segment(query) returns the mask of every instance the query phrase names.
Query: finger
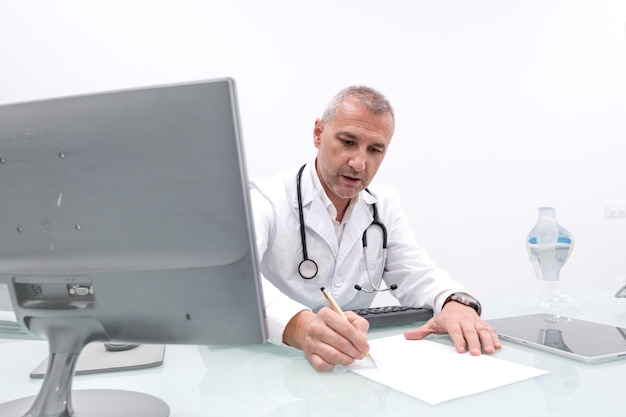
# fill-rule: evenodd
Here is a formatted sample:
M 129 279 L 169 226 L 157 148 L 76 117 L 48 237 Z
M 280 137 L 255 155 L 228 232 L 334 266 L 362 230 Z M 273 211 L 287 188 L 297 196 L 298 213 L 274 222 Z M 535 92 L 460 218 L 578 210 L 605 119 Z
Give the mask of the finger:
M 469 351 L 471 355 L 475 356 L 479 356 L 481 353 L 481 340 L 479 336 L 478 332 L 475 327 L 472 326 L 464 330 L 464 335 L 467 346 L 467 350 Z
M 448 331 L 450 337 L 458 353 L 464 353 L 468 350 L 468 346 L 471 351 L 472 344 L 471 346 L 470 343 L 471 335 L 464 332 L 460 325 L 457 324 L 453 327 L 449 328 Z M 474 337 L 476 340 L 473 346 L 475 346 L 478 340 L 475 331 L 474 333 Z M 479 355 L 480 353 L 480 347 L 479 349 Z
M 352 326 L 356 329 L 357 333 L 357 337 L 354 339 L 350 339 L 352 343 L 359 352 L 366 354 L 370 349 L 369 342 L 367 337 L 367 333 L 369 329 L 370 325 L 368 321 L 362 317 L 351 311 L 345 313 L 348 320 Z
M 352 311 L 346 311 L 345 314 L 351 324 L 359 331 L 364 334 L 368 332 L 370 325 L 368 321 L 361 316 L 357 314 Z
M 481 354 L 481 345 L 482 347 L 482 351 L 486 353 L 494 353 L 496 349 L 501 349 L 501 344 L 497 332 L 490 326 L 482 320 L 479 320 L 469 327 L 463 328 L 463 333 L 467 346 L 467 347 L 471 354 L 476 356 Z
M 367 321 L 360 317 L 358 319 L 351 315 L 347 312 L 348 321 L 331 311 L 328 317 L 325 317 L 325 322 L 331 332 L 326 332 L 322 339 L 326 343 L 331 346 L 354 359 L 362 359 L 364 355 L 370 348 L 368 343 L 366 330 L 369 325 L 360 323 L 360 320 Z M 362 328 L 358 330 L 350 320 L 355 320 Z
M 341 348 L 337 348 L 337 346 L 322 342 L 318 342 L 305 352 L 307 357 L 314 367 L 319 370 L 332 370 L 336 364 L 337 365 L 347 366 L 353 363 L 356 359 L 354 356 L 344 353 Z M 356 353 L 362 358 L 364 356 L 361 352 Z
M 315 369 L 322 371 L 332 370 L 336 364 L 346 366 L 353 363 L 355 359 L 360 359 L 364 357 L 363 351 L 369 351 L 369 346 L 365 333 L 356 329 L 350 322 L 330 309 L 326 308 L 321 310 L 312 320 L 307 321 L 303 334 L 302 350 L 309 361 Z M 351 334 L 357 339 L 360 335 L 364 342 L 360 350 L 356 348 L 353 342 L 344 335 Z
M 334 364 L 330 363 L 325 360 L 319 355 L 315 354 L 307 355 L 307 359 L 311 364 L 316 371 L 328 372 L 333 370 L 335 366 Z
M 490 326 L 485 324 L 484 326 L 478 328 L 478 333 L 484 352 L 490 354 L 501 348 L 501 345 L 497 331 Z

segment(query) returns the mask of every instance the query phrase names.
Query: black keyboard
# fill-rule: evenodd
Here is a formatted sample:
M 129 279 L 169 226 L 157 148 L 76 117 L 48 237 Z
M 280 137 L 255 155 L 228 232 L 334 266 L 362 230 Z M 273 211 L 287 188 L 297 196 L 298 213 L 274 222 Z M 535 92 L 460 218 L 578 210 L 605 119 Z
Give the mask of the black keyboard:
M 433 311 L 429 309 L 394 305 L 394 306 L 371 307 L 353 310 L 355 313 L 368 320 L 370 327 L 389 326 L 398 325 L 404 325 L 422 321 L 426 321 L 433 316 Z

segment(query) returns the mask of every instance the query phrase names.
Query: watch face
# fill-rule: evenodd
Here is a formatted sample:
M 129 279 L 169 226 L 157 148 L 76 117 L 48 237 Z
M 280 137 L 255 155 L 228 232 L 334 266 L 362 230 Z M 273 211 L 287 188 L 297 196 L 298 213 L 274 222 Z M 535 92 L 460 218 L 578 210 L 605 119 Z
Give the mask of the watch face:
M 461 303 L 471 307 L 480 315 L 481 311 L 481 306 L 479 302 L 474 298 L 470 296 L 465 294 L 455 293 L 450 298 L 450 299 Z

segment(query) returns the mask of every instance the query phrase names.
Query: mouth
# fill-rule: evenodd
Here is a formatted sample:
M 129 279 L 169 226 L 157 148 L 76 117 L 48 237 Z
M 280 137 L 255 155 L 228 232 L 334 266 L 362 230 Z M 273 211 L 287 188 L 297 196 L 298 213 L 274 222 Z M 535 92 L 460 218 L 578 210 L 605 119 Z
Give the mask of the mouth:
M 342 175 L 342 177 L 347 184 L 352 185 L 356 185 L 361 183 L 363 178 L 345 175 Z

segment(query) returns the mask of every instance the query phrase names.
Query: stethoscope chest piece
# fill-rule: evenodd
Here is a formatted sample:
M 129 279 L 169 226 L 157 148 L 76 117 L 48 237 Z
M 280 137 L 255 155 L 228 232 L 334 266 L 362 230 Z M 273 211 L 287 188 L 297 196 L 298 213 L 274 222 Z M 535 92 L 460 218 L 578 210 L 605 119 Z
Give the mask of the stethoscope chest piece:
M 310 279 L 314 278 L 317 274 L 318 270 L 317 264 L 313 260 L 309 259 L 305 259 L 301 261 L 298 267 L 298 271 L 302 278 L 306 279 Z

